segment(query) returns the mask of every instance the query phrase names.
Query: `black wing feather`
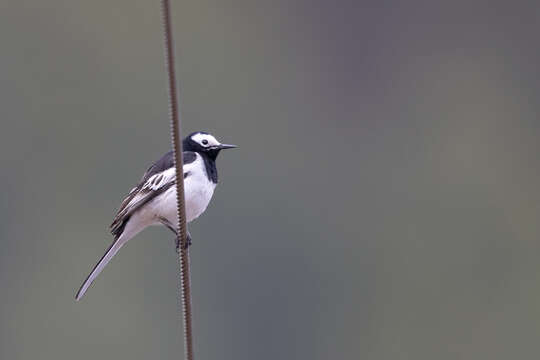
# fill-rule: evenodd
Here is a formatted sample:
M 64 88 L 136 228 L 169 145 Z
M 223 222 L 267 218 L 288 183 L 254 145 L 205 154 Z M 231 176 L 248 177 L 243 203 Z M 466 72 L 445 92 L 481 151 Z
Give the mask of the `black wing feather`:
M 172 150 L 165 154 L 157 161 L 149 167 L 137 185 L 131 191 L 122 202 L 118 211 L 110 227 L 111 232 L 116 239 L 121 235 L 127 222 L 133 213 L 175 184 L 174 180 L 167 183 L 155 190 L 144 186 L 153 175 L 166 171 L 174 166 L 174 156 Z M 195 161 L 197 157 L 195 152 L 187 151 L 183 153 L 183 164 L 189 164 Z M 143 197 L 134 204 L 131 203 L 138 194 Z

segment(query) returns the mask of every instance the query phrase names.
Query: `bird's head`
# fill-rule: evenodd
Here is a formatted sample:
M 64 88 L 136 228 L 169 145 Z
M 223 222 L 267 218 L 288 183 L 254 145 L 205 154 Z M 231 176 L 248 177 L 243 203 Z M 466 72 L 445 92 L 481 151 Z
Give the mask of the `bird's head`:
M 235 148 L 235 145 L 223 144 L 218 141 L 215 137 L 208 133 L 199 131 L 191 134 L 186 137 L 183 142 L 183 151 L 192 151 L 201 153 L 206 154 L 211 158 L 215 160 L 221 150 L 226 149 Z

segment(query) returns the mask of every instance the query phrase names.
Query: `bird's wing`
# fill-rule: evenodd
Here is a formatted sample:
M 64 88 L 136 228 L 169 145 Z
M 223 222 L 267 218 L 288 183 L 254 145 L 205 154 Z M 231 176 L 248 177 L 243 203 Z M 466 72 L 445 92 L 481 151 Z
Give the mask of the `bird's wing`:
M 117 238 L 121 235 L 127 221 L 133 213 L 153 199 L 167 190 L 176 183 L 175 178 L 175 171 L 173 153 L 169 152 L 156 162 L 146 171 L 141 180 L 130 192 L 123 201 L 110 227 L 112 234 Z M 197 156 L 195 152 L 183 152 L 183 159 L 184 165 L 188 165 L 192 163 L 196 160 Z M 187 170 L 184 166 L 184 178 Z

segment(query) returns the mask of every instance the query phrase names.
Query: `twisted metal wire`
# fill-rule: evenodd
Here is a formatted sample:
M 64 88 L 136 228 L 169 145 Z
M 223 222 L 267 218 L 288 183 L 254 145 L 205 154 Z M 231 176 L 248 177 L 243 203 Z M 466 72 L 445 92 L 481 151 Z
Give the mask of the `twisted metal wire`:
M 192 320 L 191 290 L 190 279 L 189 250 L 187 242 L 187 236 L 184 191 L 182 146 L 181 145 L 180 120 L 176 82 L 174 51 L 174 46 L 170 10 L 170 0 L 161 0 L 162 19 L 165 45 L 165 63 L 168 75 L 169 115 L 170 119 L 172 143 L 176 170 L 177 202 L 177 212 L 179 221 L 177 225 L 177 243 L 180 244 L 179 258 L 180 268 L 180 280 L 184 333 L 184 351 L 186 360 L 193 360 L 193 343 Z

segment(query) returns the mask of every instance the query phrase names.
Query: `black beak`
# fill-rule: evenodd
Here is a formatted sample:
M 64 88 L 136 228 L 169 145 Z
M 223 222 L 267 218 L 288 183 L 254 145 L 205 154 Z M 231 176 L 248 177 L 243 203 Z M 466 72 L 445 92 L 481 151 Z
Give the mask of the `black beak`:
M 238 147 L 235 145 L 225 144 L 221 144 L 217 146 L 216 147 L 221 150 L 222 149 L 229 149 Z

